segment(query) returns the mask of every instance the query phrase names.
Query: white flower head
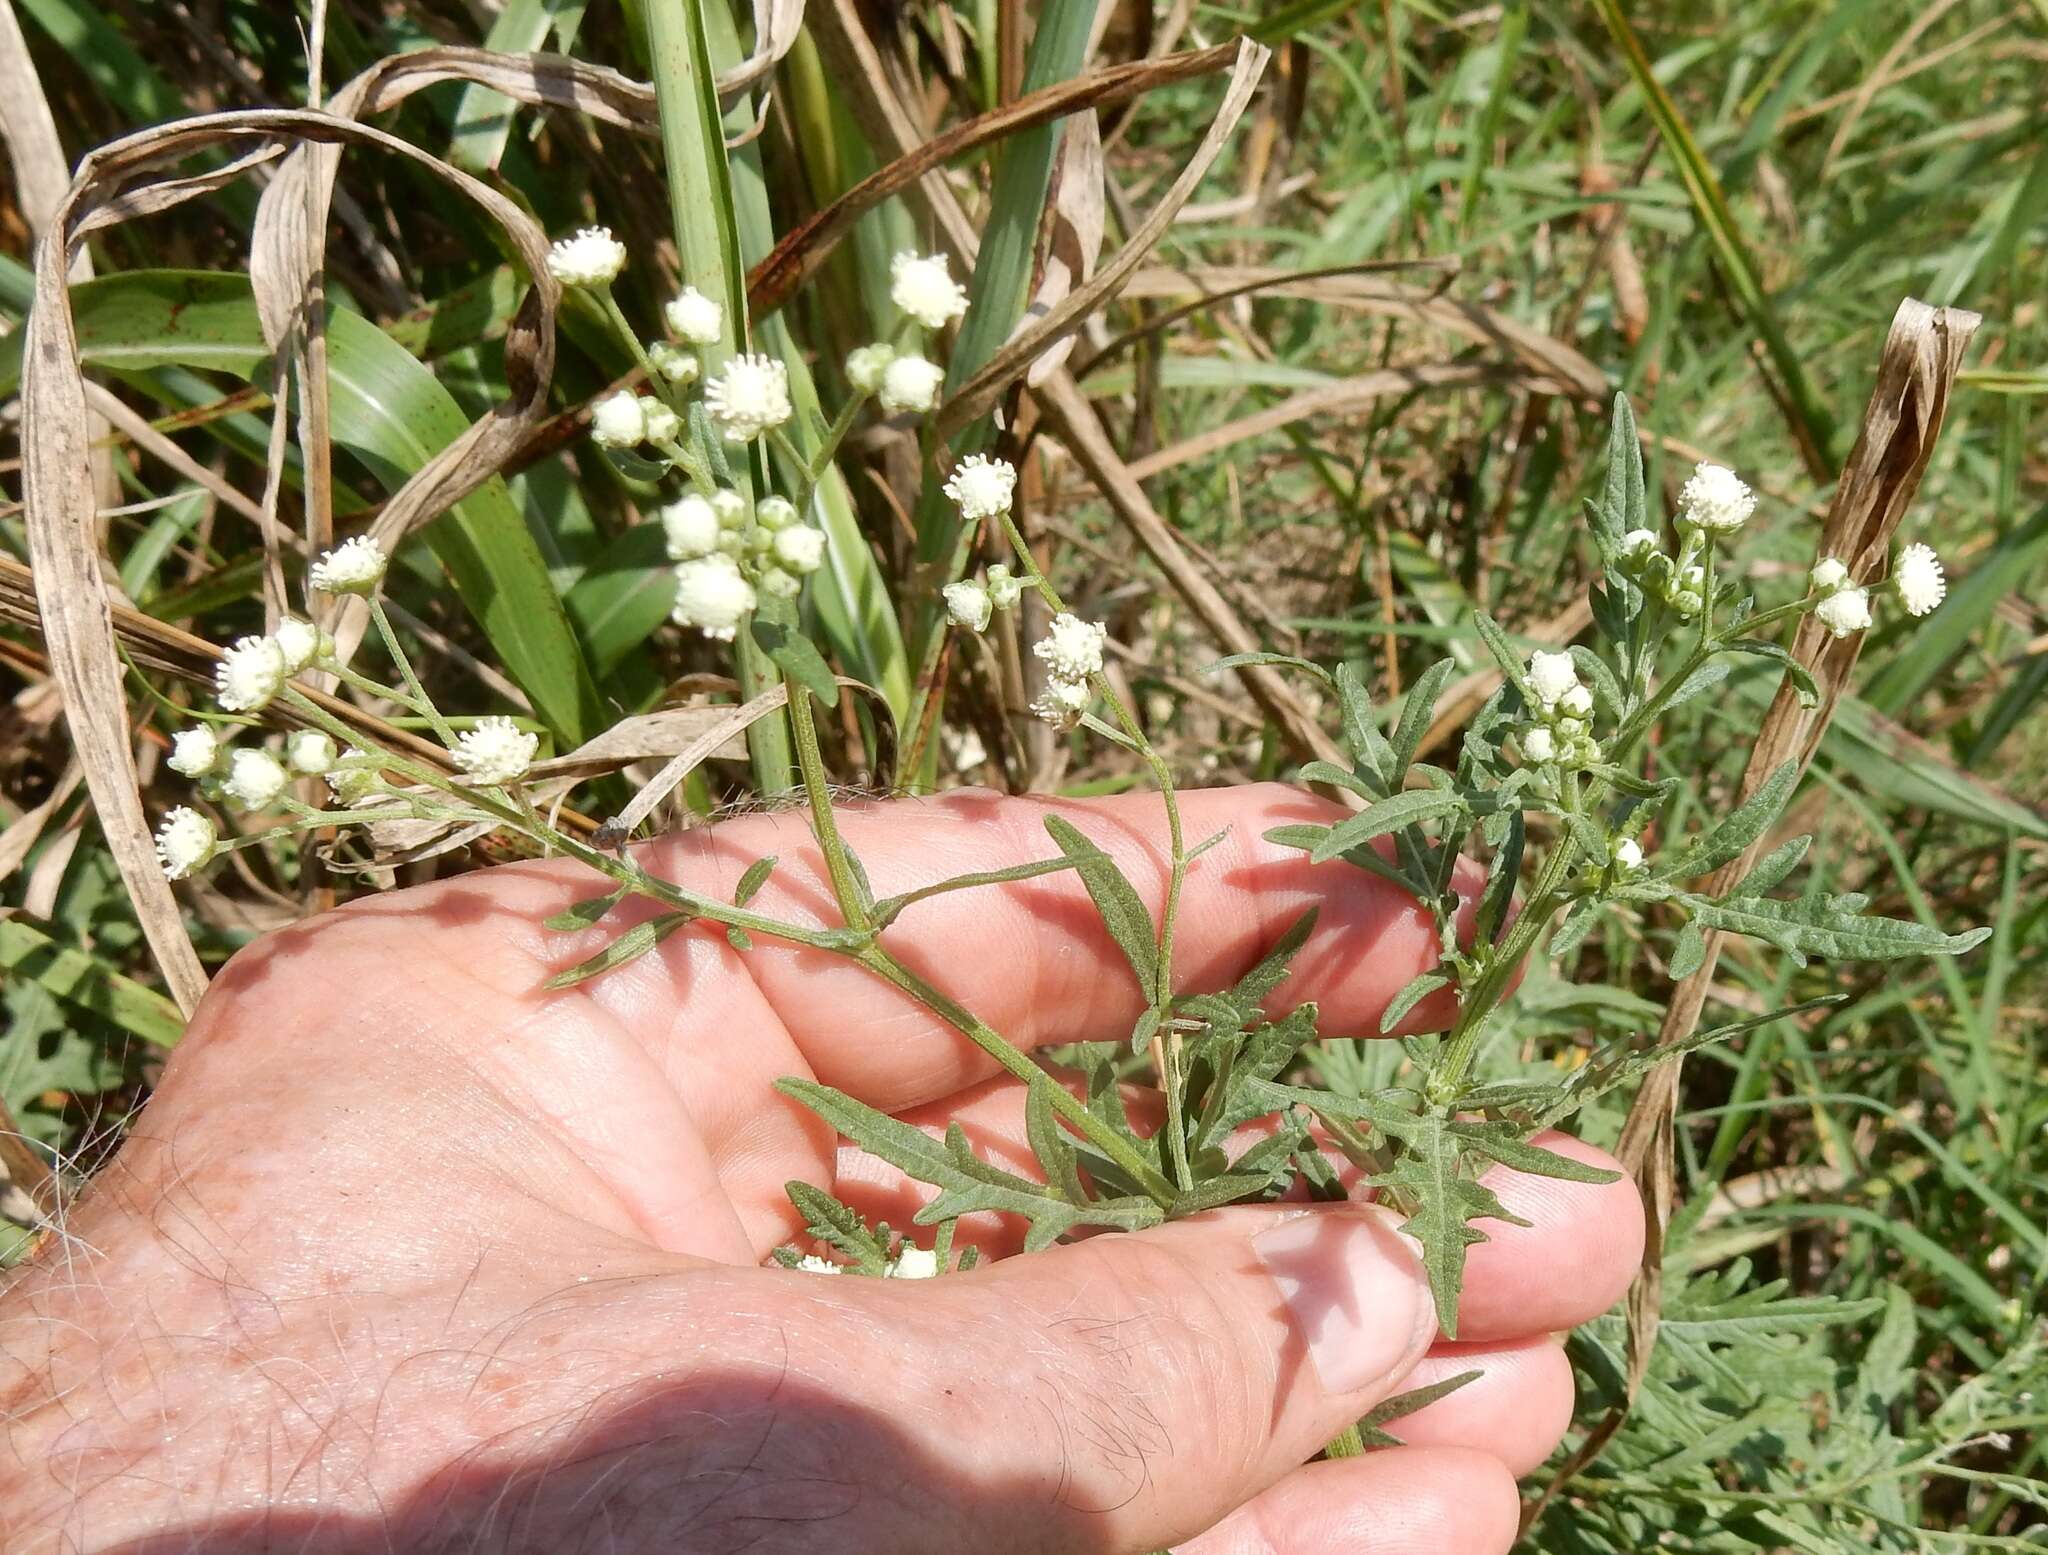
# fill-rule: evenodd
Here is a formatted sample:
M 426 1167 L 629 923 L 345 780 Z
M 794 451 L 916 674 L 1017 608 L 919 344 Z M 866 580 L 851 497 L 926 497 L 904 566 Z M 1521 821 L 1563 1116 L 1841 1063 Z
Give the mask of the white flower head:
M 862 394 L 875 394 L 880 390 L 886 370 L 896 354 L 892 345 L 878 342 L 855 349 L 847 357 L 846 372 L 850 384 Z
M 784 497 L 771 496 L 761 499 L 756 506 L 755 520 L 769 532 L 778 532 L 789 528 L 799 523 L 799 515 L 794 505 Z
M 1557 754 L 1557 742 L 1550 728 L 1538 725 L 1524 731 L 1519 739 L 1524 757 L 1529 763 L 1542 764 L 1554 760 Z
M 1823 557 L 1810 571 L 1809 580 L 1812 591 L 1822 594 L 1830 594 L 1846 586 L 1849 581 L 1849 573 L 1845 564 L 1834 557 Z
M 1591 692 L 1582 684 L 1569 689 L 1559 698 L 1558 709 L 1569 718 L 1580 720 L 1587 719 L 1593 710 L 1594 702 Z
M 1025 577 L 1013 576 L 1005 563 L 993 563 L 986 570 L 987 583 L 992 603 L 999 609 L 1009 609 L 1017 604 L 1028 581 Z
M 1086 682 L 1054 679 L 1048 682 L 1040 694 L 1031 704 L 1033 714 L 1057 729 L 1071 728 L 1086 710 L 1091 698 L 1090 688 Z
M 949 620 L 953 625 L 979 633 L 987 627 L 992 616 L 993 606 L 989 590 L 975 580 L 962 580 L 945 585 L 942 591 Z
M 648 428 L 646 410 L 641 398 L 630 391 L 621 390 L 598 402 L 591 412 L 591 438 L 602 448 L 629 448 L 637 445 L 645 438 Z
M 297 673 L 321 655 L 323 633 L 310 622 L 289 616 L 282 619 L 271 635 L 281 651 L 287 674 Z
M 1624 534 L 1619 543 L 1619 549 L 1622 555 L 1637 560 L 1643 559 L 1658 549 L 1659 537 L 1655 531 L 1645 528 L 1637 528 Z
M 474 782 L 497 787 L 515 781 L 526 773 L 538 749 L 539 735 L 522 729 L 509 717 L 493 715 L 478 719 L 474 726 L 458 735 L 452 758 L 457 768 Z
M 672 618 L 677 625 L 696 628 L 707 637 L 728 642 L 734 639 L 740 621 L 757 603 L 755 592 L 731 557 L 720 553 L 681 563 L 676 569 L 677 589 Z
M 1011 510 L 1017 477 L 1016 469 L 1005 461 L 974 454 L 962 459 L 942 489 L 958 508 L 963 518 L 971 522 L 999 516 Z
M 1753 512 L 1756 501 L 1754 493 L 1731 469 L 1702 461 L 1680 489 L 1680 521 L 1709 532 L 1730 533 L 1741 528 Z
M 289 775 L 283 765 L 266 751 L 246 748 L 233 751 L 223 789 L 227 796 L 245 809 L 259 809 L 271 803 L 287 786 Z
M 558 240 L 551 246 L 547 260 L 548 269 L 557 281 L 565 285 L 606 285 L 619 274 L 626 260 L 625 246 L 614 238 L 608 227 L 595 226 L 580 230 L 571 237 Z
M 263 708 L 282 688 L 286 677 L 285 656 L 273 638 L 246 636 L 224 651 L 216 670 L 216 698 L 222 708 L 232 712 L 248 712 Z
M 287 763 L 294 772 L 309 776 L 324 775 L 336 763 L 337 751 L 333 741 L 326 733 L 316 730 L 299 730 L 288 736 L 285 745 Z
M 940 1272 L 935 1251 L 906 1243 L 897 1257 L 886 1266 L 885 1276 L 902 1279 L 920 1279 L 934 1277 Z
M 1644 855 L 1640 845 L 1635 839 L 1623 838 L 1615 844 L 1613 851 L 1614 862 L 1623 872 L 1633 872 L 1641 868 L 1644 860 Z
M 665 341 L 650 343 L 646 349 L 649 364 L 656 374 L 671 384 L 686 385 L 695 381 L 700 371 L 699 361 L 694 354 Z
M 794 1267 L 799 1271 L 816 1274 L 829 1275 L 837 1275 L 843 1273 L 841 1265 L 829 1259 L 816 1255 L 805 1255 L 797 1261 Z
M 731 532 L 744 529 L 748 522 L 748 508 L 746 500 L 736 490 L 720 489 L 714 493 L 710 499 L 711 505 L 719 520 L 722 529 Z
M 222 749 L 220 739 L 210 727 L 202 725 L 176 732 L 172 739 L 172 749 L 166 763 L 171 769 L 189 778 L 196 779 L 213 771 L 218 762 Z
M 1892 583 L 1908 614 L 1915 617 L 1926 616 L 1941 604 L 1948 590 L 1942 565 L 1936 552 L 1925 544 L 1917 543 L 1907 547 L 1900 553 L 1893 570 Z
M 906 250 L 895 255 L 891 265 L 891 299 L 900 310 L 927 328 L 936 329 L 963 315 L 969 305 L 965 289 L 950 277 L 947 262 L 943 255 L 921 256 Z
M 750 353 L 733 356 L 718 376 L 708 381 L 703 392 L 707 411 L 728 442 L 744 443 L 787 421 L 793 413 L 784 364 L 764 355 Z
M 643 421 L 643 435 L 646 440 L 657 444 L 673 442 L 680 436 L 681 422 L 676 412 L 664 401 L 654 396 L 642 395 L 639 400 Z
M 217 839 L 215 828 L 207 817 L 188 807 L 178 806 L 165 813 L 155 837 L 155 849 L 166 876 L 173 881 L 183 879 L 210 860 L 214 853 Z
M 773 532 L 773 554 L 782 567 L 800 577 L 816 571 L 822 563 L 826 546 L 826 536 L 821 529 L 800 525 Z
M 1099 623 L 1085 621 L 1069 613 L 1060 613 L 1050 624 L 1047 635 L 1034 644 L 1033 649 L 1054 679 L 1072 682 L 1083 682 L 1103 668 L 1106 627 Z
M 308 580 L 312 588 L 320 592 L 369 596 L 384 575 L 388 564 L 387 556 L 370 537 L 359 535 L 349 539 L 320 557 L 309 570 Z
M 1835 639 L 1840 640 L 1869 628 L 1872 622 L 1868 590 L 1860 587 L 1840 589 L 1814 606 L 1814 615 Z
M 724 314 L 722 304 L 689 286 L 665 305 L 664 316 L 671 331 L 681 340 L 699 346 L 714 344 L 722 338 Z
M 1571 690 L 1580 684 L 1575 663 L 1570 652 L 1550 652 L 1538 650 L 1532 654 L 1528 669 L 1529 685 L 1540 704 L 1546 709 L 1553 707 Z
M 691 493 L 661 508 L 658 515 L 664 531 L 668 556 L 675 561 L 688 561 L 709 554 L 716 548 L 721 530 L 718 516 L 710 502 L 699 494 Z
M 894 357 L 883 372 L 878 395 L 879 402 L 884 412 L 891 415 L 928 412 L 937 406 L 945 375 L 944 369 L 921 356 L 905 354 Z
M 783 598 L 794 598 L 801 592 L 802 579 L 779 566 L 770 565 L 763 568 L 754 580 L 755 586 L 760 593 Z

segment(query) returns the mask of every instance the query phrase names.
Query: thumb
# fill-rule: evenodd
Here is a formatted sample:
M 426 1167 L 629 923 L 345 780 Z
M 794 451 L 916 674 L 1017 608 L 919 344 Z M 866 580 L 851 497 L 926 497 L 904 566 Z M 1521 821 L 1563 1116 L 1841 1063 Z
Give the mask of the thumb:
M 1437 1337 L 1434 1315 L 1417 1255 L 1383 1208 L 1347 1204 L 1305 1208 L 1234 1207 L 1132 1235 L 1104 1236 L 923 1285 L 834 1281 L 833 1298 L 872 1303 L 885 1330 L 908 1318 L 915 1333 L 899 1373 L 928 1404 L 931 1378 L 949 1378 L 960 1408 L 944 1412 L 948 1453 L 955 1465 L 973 1464 L 981 1482 L 1018 1489 L 1042 1481 L 1043 1513 L 1030 1528 L 1000 1517 L 960 1544 L 995 1555 L 1022 1549 L 1160 1549 L 1199 1532 L 1300 1464 L 1395 1388 Z M 1047 1528 L 1046 1515 L 1073 1525 Z

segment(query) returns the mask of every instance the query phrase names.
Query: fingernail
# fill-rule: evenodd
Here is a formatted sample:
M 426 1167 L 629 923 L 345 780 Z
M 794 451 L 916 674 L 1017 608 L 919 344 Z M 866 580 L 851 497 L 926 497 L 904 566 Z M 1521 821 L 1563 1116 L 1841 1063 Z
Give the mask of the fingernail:
M 1258 1233 L 1251 1244 L 1276 1284 L 1325 1388 L 1335 1394 L 1364 1390 L 1403 1372 L 1424 1354 L 1434 1331 L 1422 1274 L 1414 1252 L 1382 1211 L 1360 1206 L 1310 1212 Z

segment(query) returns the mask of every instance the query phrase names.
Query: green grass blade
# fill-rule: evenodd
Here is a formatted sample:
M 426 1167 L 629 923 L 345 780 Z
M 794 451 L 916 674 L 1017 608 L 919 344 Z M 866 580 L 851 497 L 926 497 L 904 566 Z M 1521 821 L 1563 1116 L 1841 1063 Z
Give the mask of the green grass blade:
M 183 1035 L 184 1022 L 175 1003 L 125 976 L 91 954 L 59 943 L 19 917 L 0 918 L 0 969 L 12 976 L 32 980 L 63 1000 L 98 1015 L 144 1041 L 162 1048 L 174 1047 Z

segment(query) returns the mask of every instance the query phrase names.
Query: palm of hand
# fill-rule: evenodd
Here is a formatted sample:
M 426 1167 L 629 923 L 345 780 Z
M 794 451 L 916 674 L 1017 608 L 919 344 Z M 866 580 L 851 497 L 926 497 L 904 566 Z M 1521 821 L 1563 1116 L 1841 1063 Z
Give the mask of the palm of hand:
M 783 1075 L 811 1075 L 925 1126 L 958 1119 L 985 1152 L 1027 1172 L 1020 1090 L 963 1038 L 849 961 L 762 941 L 743 956 L 709 925 L 606 977 L 557 995 L 538 984 L 619 932 L 620 916 L 579 937 L 540 924 L 593 887 L 581 868 L 541 863 L 372 900 L 265 940 L 225 968 L 134 1136 L 69 1225 L 70 1239 L 0 1298 L 0 1377 L 15 1452 L 0 1463 L 6 1548 L 605 1549 L 1144 1550 L 1179 1542 L 1185 1555 L 1354 1548 L 1496 1549 L 1513 1533 L 1512 1481 L 1548 1451 L 1570 1410 L 1570 1376 L 1550 1335 L 1605 1308 L 1634 1266 L 1642 1232 L 1632 1189 L 1511 1178 L 1502 1196 L 1532 1224 L 1475 1249 L 1458 1345 L 1437 1345 L 1406 1251 L 1371 1213 L 1318 1211 L 1328 1238 L 1255 1241 L 1284 1211 L 1242 1208 L 924 1284 L 822 1278 L 760 1267 L 770 1250 L 803 1235 L 782 1184 L 815 1181 L 904 1228 L 925 1192 L 865 1156 L 841 1155 L 821 1122 L 771 1089 Z M 1326 1030 L 1363 1030 L 1432 953 L 1421 914 L 1365 875 L 1316 871 L 1259 838 L 1320 807 L 1283 789 L 1185 795 L 1191 836 L 1232 828 L 1191 877 L 1176 957 L 1184 987 L 1218 987 L 1249 966 L 1310 900 L 1323 917 L 1278 1002 L 1320 1001 Z M 927 903 L 890 932 L 896 953 L 1024 1046 L 1124 1034 L 1138 998 L 1076 880 L 1058 875 Z M 882 893 L 1046 853 L 1039 805 L 963 795 L 849 813 L 845 829 Z M 656 871 L 723 895 L 760 853 L 784 859 L 756 905 L 780 917 L 825 922 L 831 907 L 799 817 L 759 817 L 656 845 Z M 1380 1396 L 1476 1366 L 1483 1379 L 1403 1422 L 1404 1449 L 1295 1468 Z M 1143 889 L 1159 880 L 1156 800 L 1069 807 Z M 993 1221 L 962 1232 L 998 1258 L 1015 1244 Z

